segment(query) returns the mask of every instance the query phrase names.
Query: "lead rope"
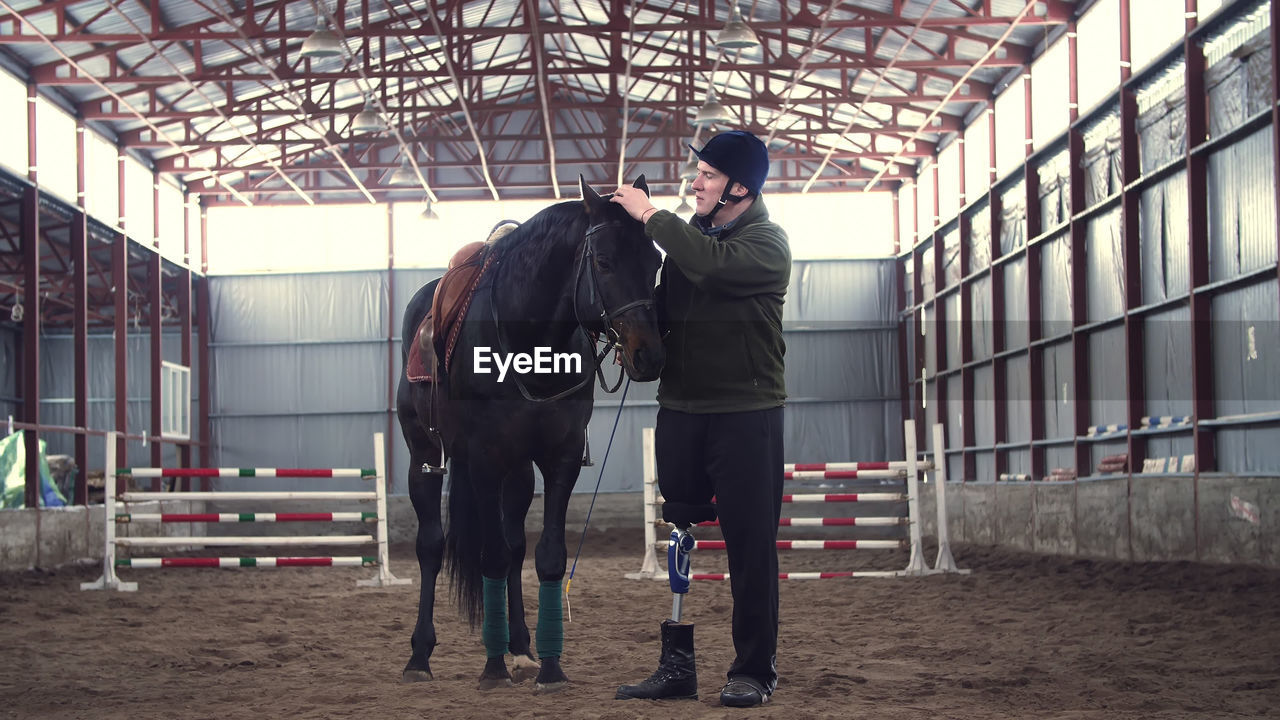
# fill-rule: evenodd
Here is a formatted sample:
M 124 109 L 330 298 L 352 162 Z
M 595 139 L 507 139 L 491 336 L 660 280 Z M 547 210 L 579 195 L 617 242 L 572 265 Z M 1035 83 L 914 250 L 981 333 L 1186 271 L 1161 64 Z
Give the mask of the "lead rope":
M 574 575 L 594 506 L 615 434 L 630 383 L 630 378 L 627 378 L 626 384 L 624 385 L 618 409 L 606 450 L 601 462 L 597 481 L 582 532 L 568 579 L 565 584 L 565 605 L 568 622 L 572 622 L 571 607 L 569 600 L 569 591 Z

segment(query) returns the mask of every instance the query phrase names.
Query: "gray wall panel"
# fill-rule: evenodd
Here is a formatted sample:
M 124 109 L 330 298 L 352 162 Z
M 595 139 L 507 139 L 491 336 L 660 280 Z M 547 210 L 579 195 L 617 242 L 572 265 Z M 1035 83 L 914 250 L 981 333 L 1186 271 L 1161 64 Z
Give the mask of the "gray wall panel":
M 1070 241 L 1068 235 L 1062 233 L 1040 245 L 1041 279 L 1041 299 L 1042 337 L 1048 338 L 1057 336 L 1070 330 L 1072 318 Z
M 1125 372 L 1125 348 L 1124 327 L 1116 326 L 1091 333 L 1088 338 L 1089 421 L 1090 425 L 1122 424 L 1126 422 L 1128 408 Z
M 301 340 L 308 341 L 339 340 L 368 337 L 387 337 L 387 321 L 385 272 L 367 271 L 362 272 L 291 275 L 219 276 L 210 278 L 210 301 L 213 312 L 212 337 L 215 343 Z
M 1125 284 L 1122 239 L 1120 226 L 1121 208 L 1117 207 L 1091 219 L 1086 226 L 1086 271 L 1085 283 L 1087 298 L 1086 319 L 1091 322 L 1105 320 L 1121 316 L 1124 310 L 1124 294 Z
M 988 446 L 994 444 L 995 440 L 994 425 L 994 403 L 992 399 L 994 391 L 994 368 L 991 364 L 975 368 L 973 372 L 974 382 L 974 435 L 976 446 Z
M 1021 180 L 1006 189 L 1001 194 L 1001 203 L 1002 211 L 999 228 L 1000 238 L 1000 253 L 1002 257 L 1017 249 L 1025 246 L 1027 241 L 1026 216 L 1026 194 L 1024 182 Z
M 897 318 L 895 264 L 887 260 L 851 260 L 847 261 L 799 261 L 793 264 L 791 283 L 784 307 L 784 324 L 836 323 L 842 326 L 883 325 L 895 323 Z
M 991 281 L 990 275 L 974 279 L 966 290 L 970 295 L 970 307 L 971 317 L 965 319 L 964 330 L 972 336 L 972 351 L 974 361 L 990 358 L 993 353 Z
M 1011 349 L 1025 347 L 1029 341 L 1029 326 L 1027 322 L 1027 303 L 1028 291 L 1027 287 L 1026 258 L 1024 257 L 1007 263 L 995 271 L 1004 273 L 1004 291 L 1002 301 L 1005 320 L 1005 349 Z
M 1159 313 L 1155 313 L 1142 319 L 1145 349 L 1143 382 L 1146 398 L 1146 411 L 1141 414 L 1153 416 L 1192 416 L 1190 328 L 1190 309 L 1186 305 Z
M 1226 279 L 1276 263 L 1275 171 L 1271 129 L 1267 127 L 1210 156 L 1208 166 L 1208 209 L 1210 260 L 1210 275 L 1213 280 Z
M 1008 402 L 1006 437 L 1009 442 L 1026 442 L 1030 440 L 1031 413 L 1029 364 L 1027 354 L 1008 357 L 1006 364 L 1006 395 Z
M 969 244 L 970 272 L 991 266 L 991 228 L 989 206 L 985 201 L 974 207 L 968 214 L 969 218 Z
M 1251 472 L 1274 474 L 1280 466 L 1280 427 L 1226 428 L 1220 429 L 1216 434 L 1216 452 L 1219 472 L 1237 474 L 1247 474 Z
M 1188 231 L 1187 173 L 1183 169 L 1159 184 L 1144 191 L 1140 198 L 1140 242 L 1143 304 L 1147 304 L 1185 295 L 1190 289 Z
M 1072 351 L 1070 342 L 1063 342 L 1043 347 L 1045 432 L 1048 439 L 1074 437 L 1074 384 Z
M 946 350 L 945 365 L 946 369 L 956 369 L 962 365 L 962 335 L 970 330 L 961 313 L 961 298 L 959 292 L 950 292 L 944 299 L 945 315 L 944 329 L 946 334 Z
M 1213 345 L 1213 378 L 1219 416 L 1280 410 L 1280 322 L 1276 316 L 1280 307 L 1280 294 L 1274 280 L 1221 293 L 1214 298 L 1211 306 Z

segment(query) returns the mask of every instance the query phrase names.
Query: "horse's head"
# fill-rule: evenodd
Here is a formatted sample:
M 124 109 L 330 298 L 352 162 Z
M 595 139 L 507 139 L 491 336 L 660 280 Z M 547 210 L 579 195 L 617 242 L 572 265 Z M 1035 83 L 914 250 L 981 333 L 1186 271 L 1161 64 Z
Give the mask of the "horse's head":
M 605 331 L 615 336 L 622 351 L 623 365 L 629 376 L 636 381 L 650 381 L 657 378 L 665 362 L 665 352 L 653 302 L 656 276 L 661 260 L 655 245 L 645 234 L 641 223 L 631 218 L 621 206 L 599 195 L 580 177 L 580 187 L 588 221 L 585 269 L 591 277 L 583 280 L 593 287 L 594 314 L 602 318 Z M 633 185 L 649 194 L 645 177 L 641 175 Z

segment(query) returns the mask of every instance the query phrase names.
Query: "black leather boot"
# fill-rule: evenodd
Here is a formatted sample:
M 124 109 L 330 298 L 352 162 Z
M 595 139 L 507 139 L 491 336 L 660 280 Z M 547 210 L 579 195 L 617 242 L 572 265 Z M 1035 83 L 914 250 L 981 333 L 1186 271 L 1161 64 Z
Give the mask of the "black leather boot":
M 697 699 L 697 682 L 693 640 L 694 624 L 682 624 L 667 620 L 661 624 L 661 655 L 658 669 L 649 678 L 635 685 L 620 686 L 614 699 Z

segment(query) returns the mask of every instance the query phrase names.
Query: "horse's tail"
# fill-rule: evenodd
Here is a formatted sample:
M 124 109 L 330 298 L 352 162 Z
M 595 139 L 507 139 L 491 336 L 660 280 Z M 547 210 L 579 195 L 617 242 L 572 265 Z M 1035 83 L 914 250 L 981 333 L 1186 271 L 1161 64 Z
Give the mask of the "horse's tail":
M 466 482 L 455 482 L 458 478 L 456 471 L 451 473 L 445 543 L 445 559 L 456 604 L 461 614 L 466 617 L 473 631 L 483 615 L 483 586 L 481 560 L 482 536 L 479 513 L 472 488 Z

